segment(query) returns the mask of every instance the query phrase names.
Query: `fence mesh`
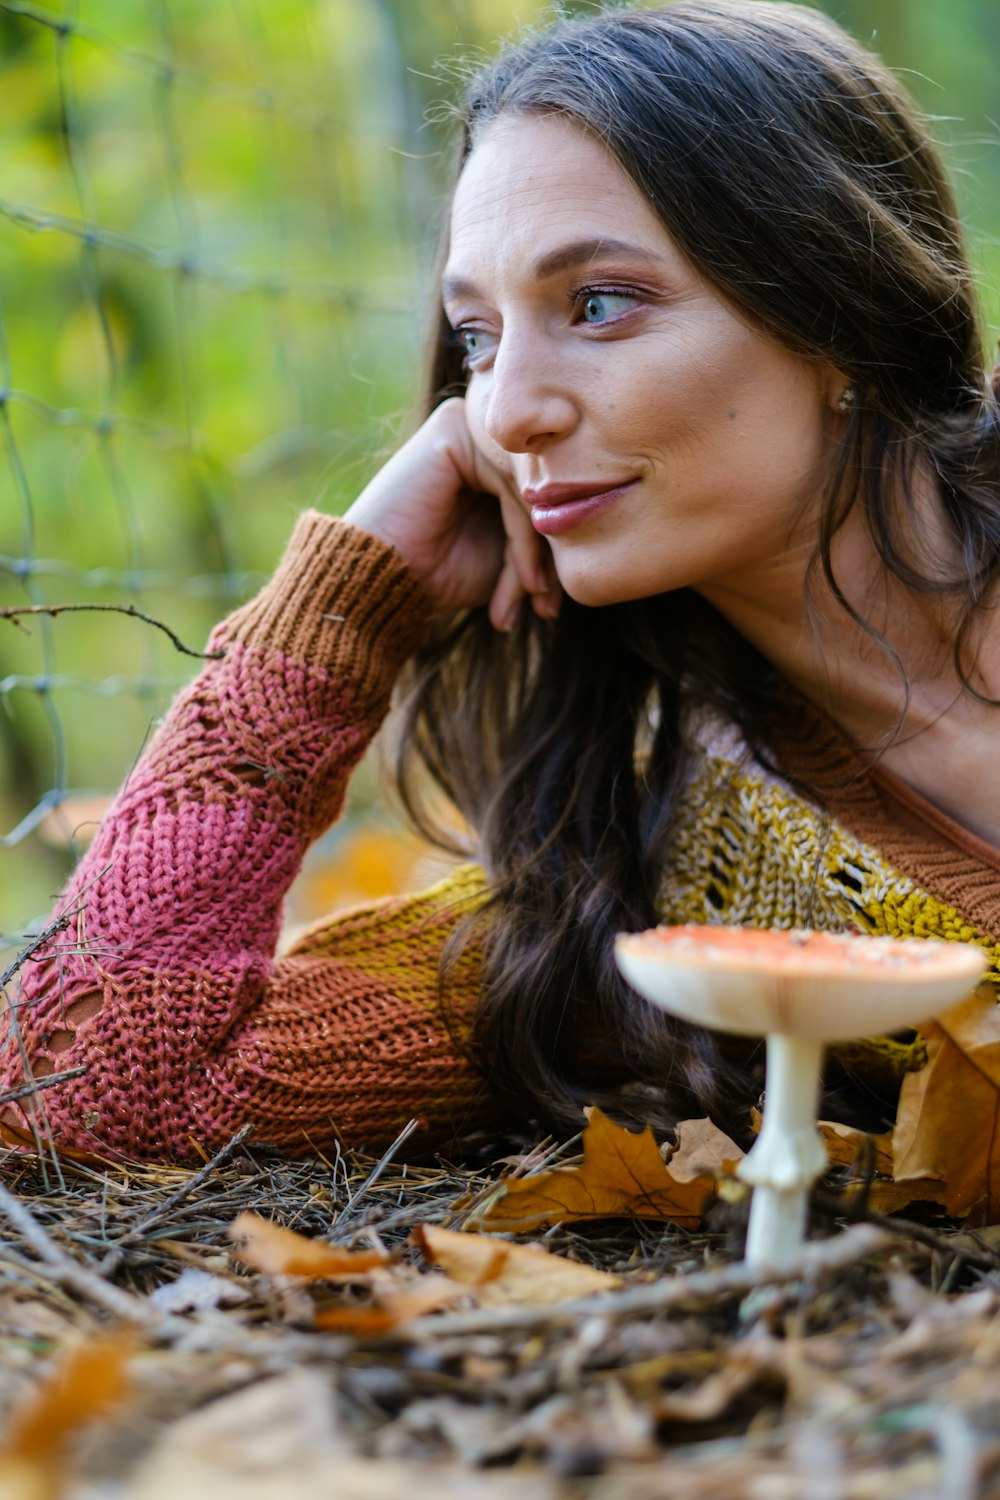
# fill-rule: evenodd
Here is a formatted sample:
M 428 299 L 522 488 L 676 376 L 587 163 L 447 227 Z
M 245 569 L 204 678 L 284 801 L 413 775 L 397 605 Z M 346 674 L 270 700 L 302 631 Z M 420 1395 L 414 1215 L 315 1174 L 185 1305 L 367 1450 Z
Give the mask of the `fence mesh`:
M 271 569 L 296 513 L 308 502 L 338 510 L 354 493 L 414 395 L 407 380 L 424 322 L 420 289 L 436 230 L 440 141 L 422 129 L 427 99 L 442 87 L 424 77 L 419 62 L 511 23 L 507 5 L 437 3 L 419 16 L 401 0 L 117 0 L 45 6 L 0 0 L 0 429 L 0 605 L 127 604 L 162 621 L 196 648 L 215 619 Z M 162 708 L 193 667 L 161 633 L 115 612 L 0 620 L 0 926 L 11 939 L 46 911 L 107 790 L 121 780 Z
M 410 382 L 424 317 L 421 289 L 437 232 L 441 137 L 423 127 L 427 104 L 449 90 L 433 73 L 433 59 L 488 41 L 543 9 L 528 0 L 215 0 L 52 0 L 52 5 L 0 0 L 0 605 L 131 604 L 198 648 L 212 623 L 271 569 L 296 514 L 309 502 L 335 510 L 351 499 L 414 396 Z M 105 795 L 128 771 L 160 711 L 192 667 L 160 632 L 119 614 L 78 613 L 0 622 L 0 932 L 19 935 L 45 913 Z M 997 24 L 993 8 L 977 1 L 961 11 L 906 12 L 937 62 L 969 80 Z M 992 126 L 971 167 L 996 177 Z M 982 77 L 984 117 L 995 89 L 995 72 Z

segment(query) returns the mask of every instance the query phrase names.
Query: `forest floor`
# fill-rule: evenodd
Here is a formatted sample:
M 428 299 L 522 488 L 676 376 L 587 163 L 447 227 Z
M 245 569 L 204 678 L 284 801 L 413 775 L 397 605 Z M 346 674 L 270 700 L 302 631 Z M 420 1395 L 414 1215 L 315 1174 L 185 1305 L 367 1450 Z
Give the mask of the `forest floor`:
M 391 1251 L 400 1275 L 432 1277 L 410 1236 L 418 1224 L 462 1229 L 508 1167 L 503 1165 L 413 1167 L 348 1155 L 294 1162 L 240 1139 L 197 1171 L 136 1166 L 98 1167 L 11 1154 L 0 1156 L 0 1432 L 0 1492 L 6 1500 L 275 1500 L 332 1495 L 341 1500 L 875 1500 L 975 1500 L 1000 1494 L 1000 1265 L 995 1237 L 944 1223 L 819 1223 L 791 1278 L 758 1288 L 739 1258 L 739 1210 L 720 1205 L 708 1232 L 637 1221 L 557 1227 L 540 1240 L 546 1251 L 616 1274 L 622 1283 L 564 1301 L 476 1304 L 475 1292 L 436 1311 L 349 1333 L 323 1328 L 323 1306 L 365 1308 L 365 1276 L 332 1282 L 250 1272 L 234 1252 L 231 1221 L 246 1210 L 340 1246 Z

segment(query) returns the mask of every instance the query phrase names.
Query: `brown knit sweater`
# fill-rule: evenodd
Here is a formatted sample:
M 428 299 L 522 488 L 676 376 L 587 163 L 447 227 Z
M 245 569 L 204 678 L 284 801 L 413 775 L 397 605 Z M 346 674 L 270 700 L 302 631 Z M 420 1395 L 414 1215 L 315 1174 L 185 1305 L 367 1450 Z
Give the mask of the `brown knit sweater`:
M 421 1123 L 414 1145 L 423 1151 L 502 1118 L 485 1081 L 462 1056 L 461 1035 L 475 1008 L 483 955 L 468 947 L 449 983 L 451 1031 L 438 1012 L 438 957 L 457 920 L 485 895 L 482 872 L 470 865 L 421 895 L 373 904 L 316 926 L 285 957 L 275 958 L 284 896 L 308 846 L 339 813 L 349 775 L 386 713 L 394 679 L 426 630 L 430 604 L 395 552 L 344 522 L 307 512 L 271 582 L 215 631 L 211 648 L 222 652 L 177 699 L 155 740 L 125 785 L 58 904 L 67 924 L 23 970 L 7 1006 L 0 1043 L 0 1094 L 66 1069 L 79 1075 L 25 1096 L 0 1114 L 6 1138 L 99 1154 L 182 1158 L 217 1149 L 243 1122 L 253 1122 L 257 1138 L 294 1151 L 328 1147 L 335 1138 L 378 1151 L 413 1117 Z M 663 920 L 811 926 L 972 938 L 1000 957 L 1000 903 L 996 855 L 882 779 L 865 776 L 840 737 L 817 715 L 800 715 L 777 750 L 789 773 L 816 790 L 812 797 L 754 762 L 730 726 L 707 720 L 695 728 L 699 752 L 660 899 Z

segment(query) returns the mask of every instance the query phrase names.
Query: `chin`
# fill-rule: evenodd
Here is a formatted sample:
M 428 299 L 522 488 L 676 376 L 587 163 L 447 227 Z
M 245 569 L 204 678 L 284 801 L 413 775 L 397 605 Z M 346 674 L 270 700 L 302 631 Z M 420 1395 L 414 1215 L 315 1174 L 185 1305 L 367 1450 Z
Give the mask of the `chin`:
M 557 566 L 559 580 L 566 595 L 582 606 L 597 608 L 652 597 L 684 585 L 673 581 L 650 580 L 639 575 L 632 569 L 583 569 L 575 567 L 561 568 Z

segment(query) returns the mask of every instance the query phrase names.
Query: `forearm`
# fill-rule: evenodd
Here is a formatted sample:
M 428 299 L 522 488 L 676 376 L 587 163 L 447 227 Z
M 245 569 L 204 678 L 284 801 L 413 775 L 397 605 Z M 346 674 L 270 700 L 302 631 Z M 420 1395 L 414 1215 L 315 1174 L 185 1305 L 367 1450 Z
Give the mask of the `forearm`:
M 145 1016 L 129 1047 L 167 1054 L 178 1045 L 177 1028 L 201 1052 L 211 1050 L 257 1002 L 269 981 L 285 894 L 308 844 L 339 811 L 348 777 L 384 716 L 398 667 L 421 638 L 428 615 L 427 600 L 405 566 L 386 546 L 344 524 L 310 513 L 301 520 L 277 573 L 260 595 L 218 627 L 210 645 L 221 653 L 181 695 L 113 806 L 59 903 L 71 922 L 22 972 L 10 998 L 17 1010 L 0 1055 L 0 1089 L 62 1065 L 80 1025 L 91 1035 L 119 1025 L 119 1011 Z M 189 1007 L 210 974 L 212 1002 Z

